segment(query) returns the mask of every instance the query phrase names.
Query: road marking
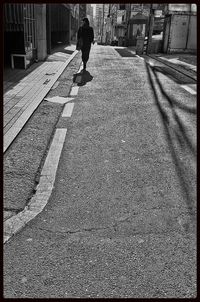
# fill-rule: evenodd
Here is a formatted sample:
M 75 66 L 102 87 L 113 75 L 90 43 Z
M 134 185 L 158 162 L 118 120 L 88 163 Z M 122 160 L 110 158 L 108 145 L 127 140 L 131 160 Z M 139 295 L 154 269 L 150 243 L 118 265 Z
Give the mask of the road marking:
M 62 115 L 62 117 L 71 117 L 74 106 L 74 103 L 67 103 L 64 108 Z
M 31 198 L 30 203 L 26 206 L 24 210 L 16 215 L 6 220 L 4 224 L 4 243 L 6 243 L 11 237 L 22 229 L 27 223 L 38 215 L 43 209 L 46 205 L 50 197 L 53 188 L 57 170 L 58 165 L 61 153 L 65 139 L 67 131 L 67 129 L 56 129 L 56 131 L 48 153 L 44 166 L 42 170 L 40 180 L 38 185 L 36 189 L 36 194 Z
M 143 60 L 144 60 L 144 58 L 138 55 L 136 55 L 137 57 Z
M 153 67 L 154 66 L 156 65 L 152 62 L 154 61 L 149 61 L 149 65 Z
M 64 104 L 71 101 L 72 100 L 74 99 L 69 97 L 63 97 L 55 96 L 50 98 L 46 98 L 43 100 L 50 102 Z
M 193 84 L 189 85 L 180 85 L 180 86 L 193 95 L 196 95 L 197 94 L 196 89 L 196 84 Z
M 79 86 L 72 86 L 71 93 L 70 91 L 70 96 L 77 96 L 79 88 Z

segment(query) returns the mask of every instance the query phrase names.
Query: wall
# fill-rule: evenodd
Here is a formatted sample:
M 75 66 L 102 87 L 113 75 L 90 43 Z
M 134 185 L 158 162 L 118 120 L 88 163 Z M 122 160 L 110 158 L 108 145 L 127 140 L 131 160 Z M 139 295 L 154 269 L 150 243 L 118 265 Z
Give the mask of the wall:
M 187 15 L 172 15 L 171 25 L 170 32 L 170 49 L 185 49 L 187 44 L 187 36 L 189 21 L 189 16 Z
M 175 14 L 171 15 L 171 18 L 168 18 L 168 24 L 166 27 L 165 33 L 164 52 L 172 53 L 173 52 L 196 52 L 197 48 L 197 30 L 196 15 L 192 15 L 188 13 L 189 14 Z M 167 28 L 168 28 L 170 27 L 169 33 L 166 32 Z M 166 44 L 167 42 L 167 46 L 166 48 Z
M 190 22 L 188 38 L 187 48 L 190 49 L 195 49 L 196 51 L 197 47 L 197 16 L 193 15 L 191 16 L 190 17 Z
M 43 60 L 46 58 L 47 54 L 47 45 L 46 26 L 46 4 L 35 4 L 36 23 L 36 28 L 37 46 L 37 59 L 39 60 Z

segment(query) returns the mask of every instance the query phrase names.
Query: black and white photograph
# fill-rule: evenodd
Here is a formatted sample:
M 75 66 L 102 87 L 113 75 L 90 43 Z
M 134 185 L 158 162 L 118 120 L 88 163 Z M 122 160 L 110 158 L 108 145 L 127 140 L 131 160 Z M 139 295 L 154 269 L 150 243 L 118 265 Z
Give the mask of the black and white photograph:
M 54 2 L 29 3 L 7 2 L 3 3 L 3 155 L 3 299 L 83 299 L 159 299 L 182 298 L 193 299 L 197 297 L 197 115 L 197 4 L 193 3 L 72 3 Z

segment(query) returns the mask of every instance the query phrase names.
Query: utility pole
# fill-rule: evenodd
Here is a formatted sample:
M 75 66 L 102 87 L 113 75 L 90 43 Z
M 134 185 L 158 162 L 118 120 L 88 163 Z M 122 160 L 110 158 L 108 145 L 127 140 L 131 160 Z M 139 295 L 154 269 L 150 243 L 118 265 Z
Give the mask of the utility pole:
M 98 36 L 101 36 L 101 11 L 99 11 L 98 14 Z
M 151 52 L 152 38 L 154 23 L 154 11 L 153 6 L 151 3 L 150 9 L 149 24 L 148 36 L 147 49 L 146 54 L 147 52 L 147 54 Z
M 129 22 L 131 18 L 131 4 L 126 4 L 126 40 L 125 42 L 127 47 L 129 45 L 128 40 L 129 42 Z
M 104 3 L 103 6 L 103 13 L 102 24 L 101 37 L 101 45 L 103 41 L 104 25 Z

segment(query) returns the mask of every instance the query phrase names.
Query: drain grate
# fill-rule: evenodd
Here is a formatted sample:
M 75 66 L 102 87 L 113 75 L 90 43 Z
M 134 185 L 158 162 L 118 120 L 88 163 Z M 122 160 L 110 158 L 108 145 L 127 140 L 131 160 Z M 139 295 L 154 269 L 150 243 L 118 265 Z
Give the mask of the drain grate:
M 135 57 L 137 56 L 133 54 L 129 51 L 125 49 L 123 49 L 115 48 L 115 50 L 121 55 L 119 56 L 126 57 Z

